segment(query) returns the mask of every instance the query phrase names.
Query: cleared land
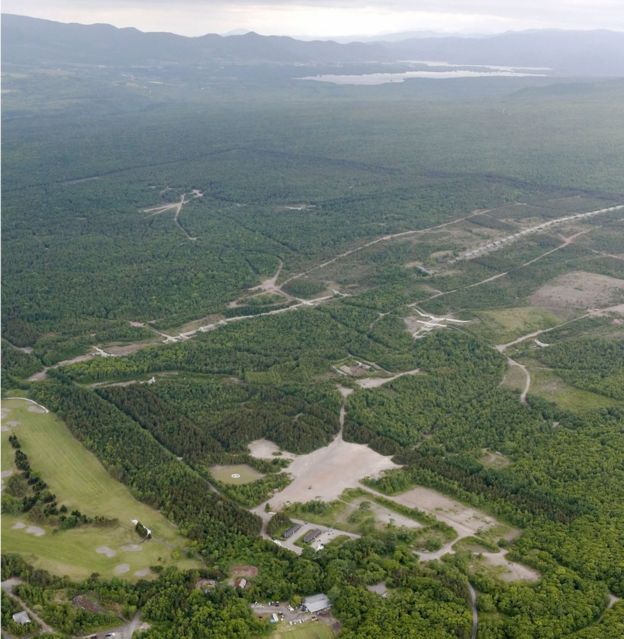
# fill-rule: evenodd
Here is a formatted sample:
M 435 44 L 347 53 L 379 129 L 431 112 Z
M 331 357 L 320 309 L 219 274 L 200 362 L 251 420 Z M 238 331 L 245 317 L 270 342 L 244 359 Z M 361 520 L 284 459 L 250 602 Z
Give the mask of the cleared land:
M 6 420 L 20 423 L 2 434 L 2 471 L 15 470 L 8 438 L 11 431 L 16 434 L 35 472 L 39 473 L 58 497 L 59 503 L 67 505 L 70 510 L 76 508 L 90 516 L 98 515 L 119 520 L 118 524 L 111 527 L 82 526 L 75 529 L 56 532 L 43 522 L 29 522 L 26 515 L 5 515 L 2 519 L 2 538 L 4 551 L 24 554 L 34 565 L 71 578 L 84 578 L 96 571 L 108 577 L 118 574 L 119 565 L 128 564 L 123 576 L 134 580 L 136 571 L 143 571 L 154 565 L 165 565 L 173 563 L 186 568 L 197 564 L 194 560 L 180 558 L 186 542 L 171 524 L 158 512 L 136 500 L 125 486 L 111 477 L 98 460 L 73 437 L 64 423 L 51 413 L 35 413 L 28 411 L 28 405 L 24 400 L 12 399 L 3 402 L 3 406 L 9 413 Z M 131 519 L 139 519 L 152 530 L 154 539 L 140 544 L 140 552 L 133 548 L 141 541 L 131 524 Z
M 419 486 L 402 493 L 387 498 L 409 507 L 419 509 L 434 516 L 450 526 L 457 532 L 457 538 L 433 552 L 417 552 L 422 560 L 438 559 L 445 554 L 455 552 L 455 546 L 462 540 L 480 535 L 488 539 L 489 544 L 503 537 L 508 540 L 517 537 L 520 531 L 499 522 L 489 515 L 429 488 Z M 483 562 L 497 577 L 506 581 L 527 580 L 537 580 L 540 576 L 535 570 L 507 559 L 507 550 L 497 552 L 478 552 L 476 563 Z
M 332 501 L 338 498 L 346 488 L 357 487 L 361 478 L 378 476 L 382 471 L 399 467 L 388 457 L 383 456 L 364 445 L 345 442 L 340 434 L 331 444 L 305 455 L 295 456 L 288 469 L 288 473 L 294 478 L 291 484 L 270 499 L 272 510 L 278 510 L 290 503 L 301 503 L 316 499 Z M 263 510 L 263 504 L 258 510 Z
M 440 520 L 448 524 L 456 530 L 460 538 L 474 535 L 492 528 L 498 524 L 494 518 L 472 507 L 463 504 L 439 492 L 429 488 L 418 486 L 403 493 L 387 498 L 409 507 L 418 509 L 433 515 Z
M 539 578 L 539 573 L 533 569 L 520 563 L 510 561 L 507 557 L 507 551 L 499 552 L 484 552 L 479 554 L 472 562 L 474 566 L 477 570 L 486 570 L 500 579 L 507 582 L 520 581 L 537 581 Z
M 530 297 L 530 301 L 533 305 L 552 310 L 571 310 L 597 308 L 624 301 L 624 280 L 604 275 L 582 271 L 575 271 L 560 276 L 536 290 Z
M 287 451 L 283 451 L 274 443 L 266 439 L 259 439 L 249 443 L 248 446 L 250 455 L 258 459 L 266 459 L 270 460 L 276 457 L 281 457 L 285 459 L 293 459 L 295 455 Z
M 331 628 L 327 625 L 316 622 L 312 622 L 295 626 L 290 626 L 287 624 L 279 624 L 278 629 L 271 635 L 271 639 L 333 639 L 335 635 Z
M 531 393 L 554 402 L 563 409 L 577 412 L 595 409 L 607 408 L 613 406 L 622 406 L 623 402 L 603 395 L 575 387 L 561 379 L 552 369 L 545 367 L 536 360 L 527 358 L 523 360 L 531 375 Z
M 218 481 L 227 484 L 237 485 L 251 483 L 265 476 L 247 464 L 239 464 L 237 465 L 215 465 L 210 467 L 210 471 L 213 477 Z
M 560 319 L 552 313 L 541 308 L 530 306 L 514 307 L 481 311 L 476 314 L 481 320 L 482 326 L 488 337 L 498 343 L 507 342 L 527 333 L 552 327 L 560 323 Z

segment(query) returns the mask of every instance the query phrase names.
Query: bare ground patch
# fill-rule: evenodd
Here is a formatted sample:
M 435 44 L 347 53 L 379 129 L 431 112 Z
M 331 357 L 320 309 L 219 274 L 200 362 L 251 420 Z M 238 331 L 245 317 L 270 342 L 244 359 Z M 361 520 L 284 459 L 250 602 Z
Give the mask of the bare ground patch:
M 454 528 L 457 532 L 459 538 L 476 535 L 499 524 L 494 518 L 472 507 L 465 505 L 430 488 L 420 486 L 411 489 L 406 492 L 389 498 L 403 505 L 413 508 L 417 508 L 434 516 Z
M 624 300 L 624 280 L 604 275 L 582 271 L 575 271 L 560 276 L 536 290 L 529 298 L 531 304 L 551 310 L 564 310 L 587 309 L 615 304 Z
M 258 572 L 258 567 L 251 565 L 234 565 L 231 569 L 231 573 L 232 577 L 244 577 L 248 578 L 257 576 Z
M 296 458 L 294 454 L 286 451 L 282 451 L 276 444 L 266 439 L 259 439 L 249 443 L 248 446 L 249 452 L 252 457 L 259 459 L 266 459 L 270 460 L 279 457 L 286 459 L 291 459 Z
M 483 449 L 483 454 L 479 461 L 485 466 L 489 468 L 501 469 L 510 466 L 511 462 L 508 457 L 501 453 L 497 451 L 491 451 L 487 449 Z
M 540 576 L 537 571 L 515 561 L 510 561 L 507 557 L 507 551 L 501 552 L 483 552 L 480 556 L 484 562 L 493 568 L 498 578 L 504 581 L 537 581 Z
M 399 467 L 388 457 L 383 456 L 364 445 L 345 442 L 340 435 L 331 443 L 308 454 L 295 457 L 287 470 L 294 478 L 290 485 L 269 499 L 272 509 L 277 510 L 290 503 L 303 503 L 315 499 L 330 501 L 337 499 L 345 489 L 357 487 L 361 478 L 379 476 L 383 471 Z

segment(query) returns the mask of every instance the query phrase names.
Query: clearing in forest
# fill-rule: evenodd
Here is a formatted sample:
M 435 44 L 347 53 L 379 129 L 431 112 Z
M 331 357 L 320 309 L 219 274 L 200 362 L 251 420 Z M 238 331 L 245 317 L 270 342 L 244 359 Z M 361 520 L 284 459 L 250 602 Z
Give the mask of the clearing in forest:
M 446 544 L 436 551 L 418 553 L 422 560 L 438 559 L 445 554 L 455 552 L 458 542 L 479 536 L 487 540 L 488 545 L 494 544 L 498 539 L 503 538 L 509 541 L 521 534 L 519 530 L 504 524 L 476 508 L 464 504 L 435 490 L 420 485 L 403 493 L 386 498 L 406 506 L 424 511 L 452 527 L 457 533 L 457 538 Z M 540 576 L 535 570 L 507 559 L 507 550 L 482 552 L 477 554 L 476 564 L 483 562 L 483 566 L 490 572 L 501 579 L 508 581 L 521 580 L 536 580 Z
M 584 310 L 624 302 L 624 280 L 600 274 L 582 271 L 575 271 L 560 276 L 543 285 L 531 295 L 530 301 L 533 305 L 552 310 Z
M 186 544 L 173 525 L 162 514 L 135 499 L 126 486 L 111 477 L 96 457 L 74 438 L 65 424 L 52 413 L 35 413 L 28 410 L 29 404 L 24 400 L 12 399 L 3 401 L 3 408 L 8 412 L 5 423 L 18 422 L 2 432 L 2 471 L 12 470 L 15 474 L 14 452 L 8 440 L 11 433 L 15 434 L 34 471 L 41 476 L 58 499 L 59 505 L 66 505 L 70 511 L 76 508 L 89 517 L 98 516 L 117 519 L 118 523 L 105 527 L 84 525 L 68 530 L 57 530 L 44 521 L 31 522 L 28 513 L 4 513 L 2 520 L 2 540 L 4 552 L 18 552 L 37 567 L 77 579 L 87 578 L 94 571 L 111 578 L 121 564 L 128 565 L 124 578 L 137 579 L 137 573 L 156 565 L 175 564 L 184 569 L 198 564 L 192 560 L 175 560 Z M 142 543 L 131 522 L 136 518 L 152 529 L 153 539 Z M 138 544 L 141 550 L 135 551 Z
M 247 464 L 238 464 L 236 465 L 214 465 L 209 468 L 211 475 L 218 481 L 225 484 L 238 485 L 251 483 L 263 477 L 264 475 Z
M 476 313 L 482 323 L 475 329 L 497 343 L 505 343 L 528 333 L 553 327 L 562 321 L 552 313 L 541 308 L 530 306 L 521 306 L 480 311 Z
M 360 480 L 366 477 L 376 477 L 384 471 L 398 467 L 391 459 L 378 453 L 365 445 L 345 442 L 340 434 L 329 445 L 318 449 L 308 454 L 295 456 L 288 468 L 288 472 L 293 478 L 292 482 L 269 500 L 272 509 L 276 511 L 290 503 L 302 503 L 316 499 L 324 501 L 332 501 L 338 498 L 345 489 L 357 487 Z M 264 506 L 260 506 L 255 510 L 262 511 Z
M 310 622 L 291 626 L 282 622 L 274 632 L 270 635 L 270 639 L 334 639 L 335 635 L 329 625 L 318 622 Z

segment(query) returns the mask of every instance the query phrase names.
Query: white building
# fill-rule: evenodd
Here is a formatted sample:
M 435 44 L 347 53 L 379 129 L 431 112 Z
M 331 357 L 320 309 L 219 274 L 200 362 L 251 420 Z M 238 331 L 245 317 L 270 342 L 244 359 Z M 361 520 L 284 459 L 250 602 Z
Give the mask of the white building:
M 23 625 L 30 623 L 31 623 L 31 620 L 28 615 L 26 611 L 22 611 L 12 615 L 12 618 L 14 622 L 18 624 Z
M 331 603 L 327 595 L 321 593 L 319 594 L 307 597 L 304 599 L 303 606 L 308 612 L 315 613 L 331 608 Z

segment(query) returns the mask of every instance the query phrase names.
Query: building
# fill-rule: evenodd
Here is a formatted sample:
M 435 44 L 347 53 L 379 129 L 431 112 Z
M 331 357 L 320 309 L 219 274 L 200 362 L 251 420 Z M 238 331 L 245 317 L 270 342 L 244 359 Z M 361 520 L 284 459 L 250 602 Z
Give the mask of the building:
M 295 524 L 286 530 L 283 534 L 283 539 L 287 539 L 293 536 L 301 527 L 301 525 L 297 524 Z
M 247 579 L 243 577 L 242 577 L 235 579 L 234 586 L 237 588 L 241 589 L 245 589 L 245 588 L 247 584 Z
M 308 612 L 314 614 L 322 611 L 331 608 L 331 603 L 328 597 L 324 593 L 320 593 L 315 595 L 304 598 L 303 606 Z
M 304 543 L 309 543 L 316 539 L 321 534 L 321 530 L 319 529 L 312 529 L 308 533 L 307 532 L 303 538 Z
M 28 615 L 26 611 L 22 611 L 12 615 L 12 618 L 14 622 L 20 625 L 24 625 L 32 622 Z

